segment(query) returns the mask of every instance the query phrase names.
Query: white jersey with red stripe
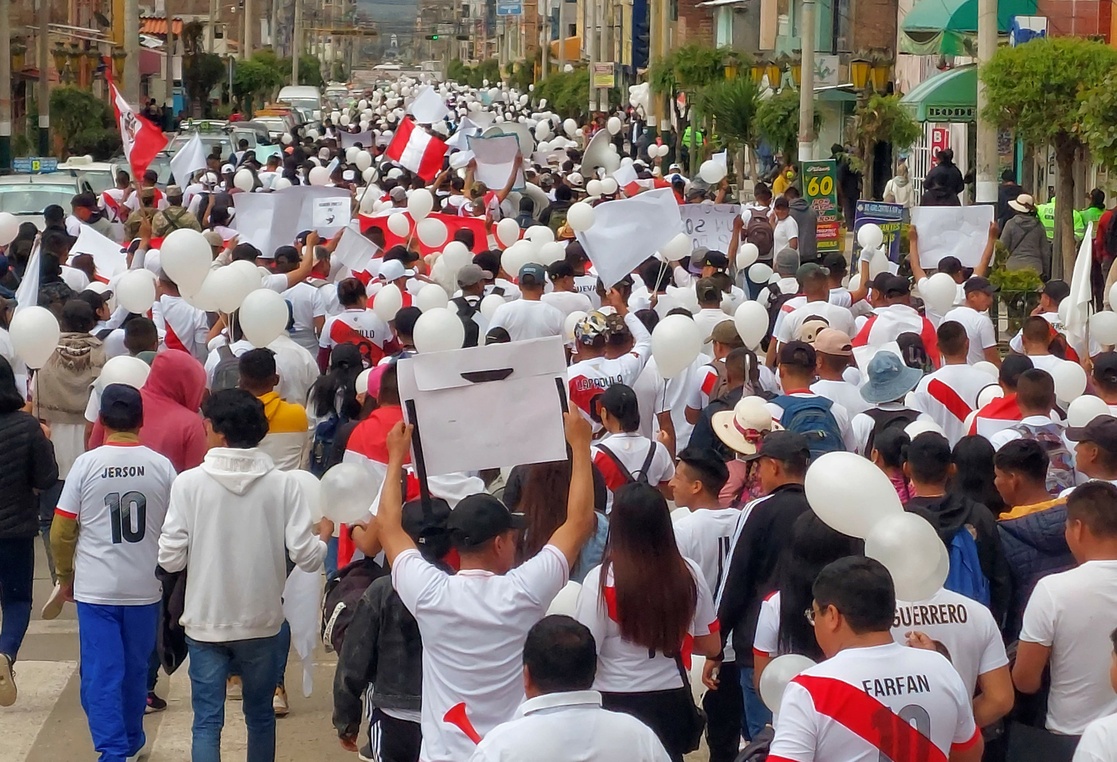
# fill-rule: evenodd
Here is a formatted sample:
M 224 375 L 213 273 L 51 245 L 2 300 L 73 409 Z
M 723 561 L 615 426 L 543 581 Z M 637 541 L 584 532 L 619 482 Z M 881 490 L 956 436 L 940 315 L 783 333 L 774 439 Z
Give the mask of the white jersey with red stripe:
M 337 315 L 329 318 L 325 321 L 319 342 L 321 347 L 331 349 L 339 344 L 352 343 L 361 348 L 362 354 L 367 354 L 366 361 L 368 367 L 375 366 L 384 355 L 384 347 L 392 338 L 391 328 L 371 310 L 355 308 L 348 309 Z
M 922 379 L 911 396 L 910 407 L 927 415 L 939 425 L 952 447 L 966 434 L 965 420 L 977 408 L 977 399 L 982 389 L 997 383 L 990 375 L 969 365 L 949 364 L 929 374 Z
M 788 685 L 782 699 L 776 731 L 768 758 L 769 762 L 867 762 L 913 760 L 924 762 L 946 762 L 952 751 L 963 750 L 977 743 L 981 733 L 976 727 L 965 685 L 947 659 L 937 652 L 892 644 L 846 649 L 795 677 Z
M 568 392 L 571 403 L 592 421 L 591 402 L 613 384 L 624 384 L 632 388 L 651 355 L 651 335 L 640 320 L 632 313 L 628 313 L 623 320 L 636 341 L 631 351 L 617 358 L 609 359 L 603 356 L 573 363 L 567 370 Z M 600 423 L 594 422 L 594 431 L 600 431 Z
M 636 432 L 609 434 L 591 448 L 594 463 L 603 476 L 607 487 L 612 493 L 629 482 L 629 477 L 636 479 L 642 478 L 653 487 L 670 480 L 674 474 L 673 459 L 663 444 L 649 439 Z M 646 474 L 642 471 L 650 453 L 651 459 Z M 608 449 L 614 457 L 608 455 L 603 448 Z
M 207 338 L 209 330 L 208 316 L 205 312 L 191 305 L 179 296 L 163 295 L 152 305 L 152 319 L 156 326 L 163 344 L 168 348 L 186 351 L 204 364 L 207 357 Z
M 866 346 L 878 348 L 896 340 L 903 333 L 915 333 L 921 337 L 929 358 L 936 368 L 940 365 L 936 331 L 932 323 L 907 304 L 894 304 L 877 308 L 851 342 L 854 348 Z

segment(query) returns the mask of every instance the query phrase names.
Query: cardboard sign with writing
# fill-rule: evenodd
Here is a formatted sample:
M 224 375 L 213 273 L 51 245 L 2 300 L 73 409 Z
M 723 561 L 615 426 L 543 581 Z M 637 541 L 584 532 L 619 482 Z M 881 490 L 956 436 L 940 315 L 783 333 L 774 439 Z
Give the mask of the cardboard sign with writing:
M 834 160 L 821 160 L 802 162 L 802 178 L 804 197 L 817 215 L 816 236 L 818 252 L 839 251 L 843 248 L 840 235 L 839 210 L 837 200 L 836 169 Z
M 741 206 L 737 204 L 687 204 L 679 208 L 685 232 L 691 239 L 693 250 L 701 247 L 727 253 L 732 236 L 734 221 L 741 215 Z
M 990 224 L 993 220 L 993 207 L 987 204 L 961 207 L 917 207 L 912 210 L 912 221 L 919 233 L 918 246 L 921 265 L 925 268 L 937 268 L 940 260 L 947 256 L 956 256 L 964 267 L 974 267 L 979 263 L 988 238 Z

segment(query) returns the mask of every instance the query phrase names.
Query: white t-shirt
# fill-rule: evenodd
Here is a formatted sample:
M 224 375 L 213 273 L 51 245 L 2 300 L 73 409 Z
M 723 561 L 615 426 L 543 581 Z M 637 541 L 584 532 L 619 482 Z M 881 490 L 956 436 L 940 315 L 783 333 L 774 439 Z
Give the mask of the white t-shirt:
M 587 294 L 574 292 L 549 292 L 540 297 L 542 302 L 558 309 L 565 317 L 577 311 L 588 312 L 594 308 Z
M 944 588 L 930 598 L 920 602 L 897 601 L 897 611 L 892 630 L 893 637 L 898 644 L 905 645 L 907 632 L 918 631 L 943 644 L 950 654 L 950 660 L 966 687 L 968 696 L 974 696 L 978 677 L 1009 664 L 1003 641 L 992 614 L 984 605 Z
M 683 685 L 675 659 L 660 653 L 649 655 L 649 649 L 627 641 L 622 637 L 616 620 L 615 597 L 612 591 L 612 574 L 606 582 L 605 601 L 602 595 L 601 567 L 597 566 L 587 574 L 577 600 L 574 618 L 589 628 L 597 645 L 598 669 L 593 689 L 605 692 L 634 693 L 676 689 Z M 719 630 L 712 596 L 701 571 L 693 561 L 685 560 L 694 579 L 697 589 L 697 603 L 689 630 L 691 636 L 702 636 Z
M 158 330 L 161 341 L 167 348 L 184 350 L 203 363 L 207 356 L 207 339 L 209 328 L 208 318 L 206 312 L 194 307 L 178 296 L 162 295 L 152 306 L 152 319 Z
M 810 391 L 820 396 L 826 397 L 843 406 L 851 416 L 855 417 L 859 414 L 872 407 L 871 403 L 866 402 L 860 393 L 859 387 L 846 381 L 836 381 L 824 379 L 819 379 L 810 386 Z
M 1048 354 L 1043 355 L 1028 355 L 1034 368 L 1043 370 L 1049 373 L 1053 373 L 1054 369 L 1062 365 L 1064 360 L 1054 355 Z
M 659 373 L 653 358 L 644 368 L 632 386 L 637 398 L 640 415 L 640 426 L 637 432 L 642 436 L 652 440 L 656 438 L 659 428 L 657 415 L 670 410 L 667 399 L 667 382 Z
M 945 365 L 922 379 L 910 397 L 910 407 L 926 414 L 943 429 L 944 434 L 952 446 L 968 433 L 965 424 L 967 417 L 978 408 L 977 400 L 981 391 L 995 382 L 986 373 L 969 365 L 952 365 Z
M 1094 721 L 1087 727 L 1076 749 L 1072 762 L 1117 762 L 1117 713 Z
M 972 365 L 985 359 L 984 350 L 995 347 L 997 343 L 994 328 L 988 314 L 979 312 L 968 306 L 962 305 L 949 310 L 943 317 L 942 322 L 957 322 L 964 326 L 969 340 L 968 363 Z
M 989 436 L 988 439 L 996 452 L 1007 443 L 1022 438 L 1023 434 L 1013 428 L 1004 428 Z M 1011 422 L 1011 426 L 1021 425 L 1046 426 L 1055 423 L 1063 427 L 1062 421 L 1057 421 L 1048 416 L 1026 416 L 1018 422 Z
M 797 239 L 799 235 L 798 225 L 795 219 L 789 215 L 785 219 L 776 221 L 773 230 L 773 254 L 776 254 L 782 250 L 789 247 L 791 239 Z
M 161 601 L 161 585 L 155 576 L 160 534 L 167 510 L 171 485 L 176 475 L 169 459 L 137 443 L 112 443 L 79 455 L 68 475 L 56 509 L 60 516 L 76 520 L 80 526 L 74 559 L 74 597 L 77 602 L 102 605 L 147 605 Z
M 856 334 L 854 319 L 849 309 L 826 302 L 807 302 L 802 306 L 798 307 L 787 313 L 782 312 L 777 318 L 774 334 L 777 340 L 783 344 L 798 339 L 798 333 L 803 323 L 812 318 L 822 318 L 830 328 L 836 329 L 851 337 Z
M 575 287 L 576 292 L 586 295 L 589 299 L 593 308 L 597 310 L 601 308 L 601 300 L 597 290 L 598 279 L 596 275 L 588 274 L 574 277 Z
M 698 328 L 703 341 L 709 338 L 714 328 L 719 324 L 733 319 L 718 307 L 716 308 L 703 308 L 693 315 L 693 319 Z M 703 347 L 704 351 L 708 345 Z
M 694 510 L 672 523 L 680 554 L 698 564 L 708 588 L 716 594 L 724 581 L 728 567 L 733 538 L 742 514 L 740 509 L 734 508 Z
M 369 361 L 371 365 L 375 365 L 383 355 L 383 348 L 392 338 L 392 332 L 388 325 L 370 309 L 350 308 L 326 320 L 319 338 L 319 346 L 330 349 L 342 343 L 353 343 L 359 346 L 367 345 L 371 354 Z
M 754 653 L 764 655 L 770 658 L 777 656 L 779 651 L 779 630 L 781 622 L 781 597 L 778 589 L 765 597 L 761 604 L 758 616 L 753 646 Z
M 1025 609 L 1020 640 L 1050 647 L 1051 688 L 1049 693 L 1046 726 L 1049 731 L 1071 735 L 1080 735 L 1091 721 L 1117 712 L 1117 696 L 1110 685 L 1109 669 L 1113 647 L 1109 635 L 1117 626 L 1117 561 L 1089 561 L 1073 569 L 1043 577 L 1036 585 Z
M 769 759 L 796 762 L 876 762 L 880 759 L 946 759 L 952 751 L 971 747 L 980 739 L 964 684 L 945 658 L 936 652 L 892 644 L 848 649 L 794 677 L 784 693 Z
M 525 299 L 519 299 L 499 306 L 495 311 L 489 323 L 488 331 L 500 327 L 507 331 L 512 341 L 520 341 L 562 335 L 566 316 L 561 310 L 545 302 Z
M 512 716 L 524 697 L 522 650 L 528 630 L 544 616 L 551 602 L 568 580 L 569 566 L 564 554 L 549 544 L 533 557 L 504 576 L 478 570 L 465 570 L 450 576 L 424 560 L 417 550 L 406 550 L 398 556 L 391 570 L 393 586 L 408 610 L 415 616 L 424 645 L 422 663 L 422 762 L 447 762 L 469 758 L 476 746 L 462 730 L 443 719 L 449 709 L 464 702 L 466 715 L 481 737 Z
M 594 464 L 602 474 L 606 485 L 611 493 L 626 483 L 627 479 L 614 460 L 602 451 L 602 446 L 606 447 L 620 461 L 631 476 L 638 479 L 643 474 L 647 483 L 654 487 L 671 479 L 674 475 L 674 461 L 662 443 L 648 439 L 636 432 L 608 434 L 590 449 Z M 654 453 L 645 475 L 642 470 L 649 452 L 649 448 L 654 448 Z
M 296 330 L 307 331 L 314 331 L 314 318 L 324 317 L 328 314 L 319 289 L 305 281 L 297 284 L 282 293 L 283 298 L 291 304 L 294 326 Z

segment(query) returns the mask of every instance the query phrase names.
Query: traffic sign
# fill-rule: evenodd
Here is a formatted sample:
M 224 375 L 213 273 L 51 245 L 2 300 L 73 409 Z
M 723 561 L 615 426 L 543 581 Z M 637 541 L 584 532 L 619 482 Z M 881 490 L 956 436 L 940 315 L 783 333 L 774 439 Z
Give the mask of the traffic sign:
M 521 16 L 523 12 L 522 0 L 497 0 L 496 5 L 496 16 Z

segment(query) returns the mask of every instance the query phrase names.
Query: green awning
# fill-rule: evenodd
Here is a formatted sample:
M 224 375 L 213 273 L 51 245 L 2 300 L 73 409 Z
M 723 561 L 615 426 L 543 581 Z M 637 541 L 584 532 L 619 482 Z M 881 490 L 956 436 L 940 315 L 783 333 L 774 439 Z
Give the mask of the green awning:
M 952 69 L 938 74 L 922 82 L 901 99 L 901 105 L 909 109 L 919 122 L 974 122 L 976 109 L 977 65 L 970 64 Z
M 907 13 L 900 25 L 901 36 L 900 43 L 901 52 L 926 55 L 976 55 L 976 40 L 978 0 L 917 0 L 911 11 Z M 1006 35 L 1010 30 L 1013 16 L 1036 15 L 1037 0 L 1001 0 L 998 4 L 998 32 Z

